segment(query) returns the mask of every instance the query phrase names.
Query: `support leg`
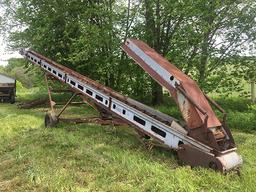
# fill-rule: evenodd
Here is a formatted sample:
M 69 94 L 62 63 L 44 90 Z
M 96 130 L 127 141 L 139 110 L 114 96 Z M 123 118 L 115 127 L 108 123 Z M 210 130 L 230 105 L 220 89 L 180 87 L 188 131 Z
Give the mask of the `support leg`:
M 45 74 L 45 80 L 48 92 L 49 102 L 49 106 L 50 104 L 51 111 L 47 112 L 45 116 L 45 127 L 55 127 L 57 125 L 58 121 L 58 119 L 55 113 L 54 107 L 56 103 L 52 100 L 51 89 L 50 91 L 48 80 L 47 74 Z
M 72 101 L 77 94 L 75 93 L 74 93 L 63 107 L 57 116 L 59 119 L 60 116 L 65 110 Z
M 57 116 L 56 113 L 53 111 L 48 112 L 45 117 L 45 127 L 55 127 L 59 121 L 59 119 L 61 115 L 72 101 L 77 94 L 75 93 L 74 93 L 63 107 L 61 110 L 58 114 Z
M 51 89 L 49 87 L 48 78 L 46 74 L 45 75 L 45 80 L 48 92 L 49 102 L 50 108 L 51 106 L 51 111 L 54 112 L 54 109 L 55 103 L 52 99 L 51 93 Z

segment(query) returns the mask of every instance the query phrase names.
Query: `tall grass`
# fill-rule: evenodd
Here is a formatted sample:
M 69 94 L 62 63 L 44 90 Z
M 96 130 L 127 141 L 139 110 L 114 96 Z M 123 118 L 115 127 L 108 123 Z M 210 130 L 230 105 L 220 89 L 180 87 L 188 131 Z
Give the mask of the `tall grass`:
M 228 111 L 233 113 L 229 119 L 235 126 L 231 126 L 238 148 L 238 152 L 244 157 L 244 164 L 241 170 L 241 178 L 234 173 L 229 173 L 225 175 L 206 169 L 197 168 L 193 169 L 187 166 L 179 166 L 174 152 L 158 147 L 148 150 L 131 127 L 124 127 L 102 126 L 90 124 L 72 124 L 60 123 L 55 129 L 46 129 L 43 125 L 44 114 L 48 109 L 44 107 L 27 110 L 16 109 L 16 105 L 0 104 L 0 191 L 122 191 L 218 191 L 255 191 L 256 185 L 255 181 L 256 173 L 256 155 L 255 151 L 256 141 L 256 131 L 247 132 L 247 128 L 253 130 L 250 124 L 244 120 L 242 114 L 255 114 L 255 106 L 250 105 L 246 108 L 237 110 L 233 109 L 233 105 L 236 101 L 227 101 L 220 99 L 225 108 L 232 105 Z M 76 107 L 72 106 L 65 114 L 73 116 L 82 115 L 98 115 L 90 107 Z M 158 108 L 179 118 L 178 111 L 173 107 L 162 106 Z M 32 94 L 27 97 L 24 93 L 22 100 L 36 96 Z M 240 118 L 242 122 L 238 124 L 234 123 Z M 254 118 L 244 115 L 250 119 Z
M 245 132 L 249 132 L 256 131 L 256 104 L 252 104 L 250 100 L 248 99 L 238 98 L 236 97 L 232 98 L 228 97 L 230 98 L 215 98 L 216 102 L 227 112 L 228 116 L 227 123 L 230 128 L 233 129 L 241 130 Z M 174 117 L 180 120 L 182 120 L 182 116 L 175 103 L 169 98 L 165 98 L 165 105 L 155 106 L 155 108 L 162 112 Z M 215 109 L 216 113 L 219 117 L 221 120 L 222 118 L 222 114 L 221 114 Z

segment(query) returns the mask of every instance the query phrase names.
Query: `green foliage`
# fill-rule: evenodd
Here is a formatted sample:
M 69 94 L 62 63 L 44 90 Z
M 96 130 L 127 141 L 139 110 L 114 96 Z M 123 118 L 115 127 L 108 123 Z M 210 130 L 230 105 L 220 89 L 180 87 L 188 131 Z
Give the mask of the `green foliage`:
M 90 124 L 70 124 L 60 123 L 57 128 L 51 129 L 45 129 L 43 125 L 44 112 L 47 108 L 41 108 L 26 110 L 17 109 L 15 105 L 1 104 L 0 111 L 0 116 L 1 126 L 5 128 L 0 130 L 0 191 L 42 191 L 254 191 L 255 187 L 254 179 L 256 175 L 255 160 L 256 162 L 255 149 L 255 131 L 248 133 L 244 133 L 246 127 L 244 123 L 237 123 L 235 128 L 238 130 L 232 132 L 235 138 L 239 153 L 244 157 L 244 163 L 241 169 L 241 178 L 234 173 L 229 173 L 225 175 L 210 170 L 198 168 L 191 169 L 190 167 L 178 165 L 175 153 L 160 147 L 155 147 L 150 151 L 145 148 L 136 135 L 135 131 L 129 127 L 121 127 L 101 126 Z M 91 108 L 71 107 L 64 115 L 74 117 L 78 115 L 90 116 L 96 114 Z M 236 99 L 230 100 L 220 99 L 219 101 L 226 107 L 232 107 L 235 102 L 241 107 L 245 100 Z M 235 111 L 237 116 L 231 116 L 228 121 L 236 119 L 251 110 L 255 110 L 255 106 L 246 107 L 242 108 L 241 112 Z M 26 99 L 40 96 L 34 93 L 41 91 L 33 89 L 34 91 L 24 93 L 20 92 L 22 99 Z
M 256 58 L 252 56 L 251 57 L 241 58 L 239 58 L 240 62 L 242 65 L 241 69 L 243 72 L 242 74 L 244 75 L 244 79 L 250 82 L 251 81 L 256 82 Z
M 255 131 L 256 119 L 256 110 L 250 110 L 252 111 L 244 112 L 245 113 L 237 112 L 229 112 L 228 121 L 228 123 L 229 127 L 233 127 L 232 128 L 241 130 L 245 132 L 248 132 Z
M 21 82 L 16 80 L 16 90 L 20 91 L 24 91 L 25 88 L 24 87 Z
M 231 98 L 233 97 L 225 98 L 227 97 L 223 98 L 217 98 L 216 101 L 227 113 L 228 114 L 228 118 L 227 123 L 230 128 L 234 130 L 235 129 L 246 132 L 256 131 L 256 105 L 251 103 L 250 99 L 246 99 L 235 97 Z M 156 106 L 156 109 L 177 119 L 181 121 L 183 121 L 181 114 L 175 103 L 172 101 L 167 97 L 164 105 Z M 221 119 L 222 115 L 217 112 L 217 113 Z
M 4 71 L 4 67 L 2 66 L 0 66 L 0 73 L 3 73 Z
M 4 31 L 9 34 L 9 46 L 15 49 L 22 48 L 31 48 L 73 69 L 123 93 L 140 97 L 144 95 L 151 97 L 160 90 L 149 77 L 122 53 L 119 45 L 128 37 L 135 37 L 146 41 L 159 52 L 165 56 L 186 73 L 193 77 L 206 92 L 213 92 L 217 90 L 222 93 L 236 91 L 240 92 L 240 78 L 248 78 L 255 64 L 253 63 L 246 65 L 246 69 L 236 71 L 235 69 L 245 66 L 235 58 L 243 50 L 243 46 L 255 42 L 255 13 L 256 6 L 255 1 L 250 0 L 242 2 L 238 1 L 208 1 L 196 0 L 180 1 L 168 0 L 155 1 L 151 0 L 138 2 L 128 1 L 79 1 L 19 0 L 15 3 L 5 0 L 1 2 L 5 10 Z M 235 59 L 237 65 L 230 64 L 227 60 Z
M 251 131 L 255 131 L 256 129 L 256 105 L 251 103 L 250 100 L 246 99 L 236 98 L 221 98 L 223 99 L 218 99 L 217 102 L 226 110 L 228 114 L 228 118 L 227 123 L 228 121 L 228 126 L 232 128 L 233 129 L 237 129 L 250 132 Z
M 30 66 L 27 63 L 24 59 L 13 59 L 15 58 L 8 60 L 8 65 L 3 68 L 3 72 L 8 74 L 15 78 L 15 79 L 21 83 L 21 87 L 29 88 L 39 85 L 39 81 L 41 84 L 42 78 L 42 74 L 40 77 L 39 73 L 40 74 L 38 69 Z

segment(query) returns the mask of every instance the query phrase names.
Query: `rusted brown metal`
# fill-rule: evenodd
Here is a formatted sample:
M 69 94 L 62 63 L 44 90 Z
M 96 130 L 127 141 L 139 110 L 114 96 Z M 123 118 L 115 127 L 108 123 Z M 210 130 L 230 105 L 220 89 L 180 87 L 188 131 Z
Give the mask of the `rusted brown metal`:
M 223 113 L 223 122 L 226 122 L 227 113 L 226 112 L 223 108 L 208 96 L 209 95 L 204 94 L 208 101 L 213 105 L 222 113 Z
M 84 102 L 71 102 L 70 105 L 80 105 L 84 104 Z M 65 102 L 56 102 L 56 106 L 59 105 L 61 105 L 62 106 L 66 104 Z
M 196 83 L 192 79 L 187 76 L 176 67 L 150 47 L 142 41 L 131 39 L 130 41 L 133 43 L 146 53 L 149 57 L 153 59 L 162 67 L 172 74 L 176 78 L 181 82 L 181 86 L 184 91 L 191 97 L 200 108 L 207 112 L 209 118 L 207 123 L 207 127 L 215 127 L 221 125 L 204 96 L 202 92 Z M 127 44 L 128 42 L 128 41 L 122 46 L 123 50 L 141 66 L 148 73 L 157 81 L 168 89 L 176 100 L 177 101 L 178 99 L 176 94 L 177 90 L 169 85 L 166 81 L 164 81 L 162 77 L 146 64 L 144 60 L 143 60 L 130 49 Z M 194 111 L 198 114 L 198 118 L 194 117 L 191 121 L 188 122 L 188 126 L 191 128 L 197 128 L 201 126 L 204 121 L 204 115 L 197 112 L 198 108 Z M 195 107 L 193 105 L 187 110 L 191 110 Z
M 227 115 L 226 111 L 217 103 L 213 100 L 207 95 L 205 93 L 205 96 L 211 104 L 215 106 L 223 115 L 222 126 L 229 137 L 230 141 L 231 141 L 230 145 L 234 147 L 235 147 L 235 144 L 234 139 L 229 128 L 228 128 L 226 123 Z
M 51 111 L 54 112 L 54 107 L 55 103 L 52 99 L 51 90 L 49 86 L 48 80 L 49 76 L 46 74 L 45 75 L 45 81 L 48 93 L 49 100 L 49 104 L 51 108 Z
M 69 89 L 68 89 L 51 89 L 51 92 L 56 93 L 67 93 L 65 92 L 69 93 L 73 91 Z
M 136 102 L 133 100 L 116 92 L 110 88 L 102 85 L 100 84 L 96 81 L 90 79 L 66 67 L 57 63 L 42 55 L 36 52 L 32 51 L 28 51 L 35 55 L 42 60 L 46 61 L 58 69 L 59 69 L 67 74 L 71 74 L 78 79 L 87 84 L 95 87 L 99 90 L 104 92 L 108 95 L 112 97 L 122 101 L 133 107 L 138 110 L 144 112 L 145 110 L 145 114 L 149 115 L 165 124 L 169 125 L 170 123 L 168 120 L 167 122 L 165 118 L 161 119 L 158 115 L 156 117 L 155 114 L 152 114 L 152 112 L 147 106 L 139 107 L 137 106 L 138 102 Z M 64 84 L 66 83 L 53 77 L 51 78 L 55 79 Z M 97 110 L 99 110 L 94 106 L 93 105 L 95 104 L 90 103 L 91 106 Z M 78 92 L 77 90 L 70 88 L 73 92 Z M 86 98 L 91 99 L 88 97 L 84 96 L 84 98 Z M 44 72 L 48 73 L 47 71 Z M 103 107 L 104 109 L 104 106 L 100 106 Z
M 117 119 L 106 120 L 99 118 L 101 117 L 87 117 L 85 118 L 59 118 L 60 121 L 65 122 L 78 124 L 83 123 L 88 123 L 104 125 L 123 126 L 128 125 L 122 121 L 123 120 Z
M 211 116 L 212 109 L 208 110 L 209 104 L 206 97 L 203 97 L 202 101 L 198 102 L 198 98 L 193 96 L 204 96 L 199 88 L 194 81 L 182 74 L 175 66 L 171 67 L 169 71 L 173 71 L 184 81 L 180 81 L 176 87 L 168 85 L 165 81 L 163 77 L 157 74 L 158 69 L 153 70 L 149 67 L 147 72 L 154 77 L 158 77 L 157 81 L 164 84 L 165 83 L 169 86 L 169 90 L 180 109 L 187 124 L 183 126 L 179 121 L 171 117 L 156 111 L 142 104 L 120 94 L 88 78 L 54 62 L 47 58 L 33 51 L 26 51 L 25 53 L 31 55 L 27 58 L 38 64 L 43 62 L 47 63 L 48 67 L 40 65 L 45 72 L 49 74 L 50 79 L 59 81 L 63 84 L 69 84 L 71 91 L 77 94 L 87 103 L 95 109 L 99 111 L 101 115 L 100 119 L 86 118 L 66 119 L 57 117 L 54 112 L 47 113 L 45 120 L 47 125 L 55 125 L 59 120 L 67 122 L 72 121 L 76 123 L 89 122 L 93 123 L 112 124 L 116 120 L 119 122 L 130 125 L 136 128 L 140 134 L 154 139 L 174 149 L 178 150 L 179 158 L 185 163 L 195 166 L 201 166 L 226 171 L 242 164 L 242 159 L 235 151 L 236 149 L 228 136 L 230 132 L 228 133 L 229 129 L 225 127 L 225 123 L 221 123 Z M 118 102 L 125 107 L 126 110 L 132 112 L 133 117 L 129 114 L 125 117 L 119 114 L 123 108 L 113 110 Z M 156 136 L 152 125 L 163 126 L 159 131 L 162 130 L 165 135 L 161 138 Z M 138 125 L 138 121 L 134 120 L 136 115 L 145 117 L 143 126 L 147 125 L 147 130 Z M 60 72 L 65 74 L 65 78 L 58 79 L 58 77 L 50 67 L 53 67 Z M 93 87 L 94 91 L 93 97 L 89 97 L 85 92 L 84 87 L 88 88 Z M 108 103 L 99 102 L 96 98 L 98 93 L 103 95 L 107 98 L 104 102 L 108 101 Z M 154 56 L 158 59 L 160 56 L 148 49 L 147 55 Z M 68 78 L 76 79 L 77 83 L 73 85 Z M 161 65 L 156 64 L 158 68 L 166 67 L 166 62 Z M 48 86 L 48 94 L 50 95 L 51 91 Z M 169 80 L 175 79 L 174 74 Z M 210 125 L 215 123 L 216 126 L 210 127 Z M 134 119 L 127 119 L 128 115 Z M 148 66 L 145 66 L 145 71 Z M 64 110 L 67 108 L 64 106 Z M 219 122 L 220 126 L 217 126 Z
M 139 40 L 133 39 L 129 39 L 122 45 L 122 49 L 153 78 L 161 85 L 167 88 L 180 109 L 189 131 L 190 136 L 218 150 L 225 150 L 234 146 L 233 140 L 231 139 L 232 135 L 226 133 L 231 131 L 225 131 L 226 127 L 224 128 L 222 124 L 216 116 L 203 92 L 201 91 L 196 82 L 186 75 L 175 66 L 171 64 L 168 60 L 163 57 L 145 43 Z M 213 104 L 220 110 L 223 109 L 214 102 Z M 226 115 L 224 113 L 224 124 Z M 169 74 L 169 77 L 164 76 Z
M 58 123 L 60 121 L 66 122 L 83 123 L 92 123 L 104 125 L 128 125 L 123 120 L 116 118 L 112 118 L 111 114 L 107 112 L 107 111 L 103 106 L 96 103 L 91 100 L 90 98 L 83 95 L 78 91 L 72 88 L 66 89 L 52 89 L 49 85 L 49 80 L 54 81 L 58 81 L 59 83 L 59 80 L 49 74 L 45 73 L 45 80 L 48 92 L 49 101 L 51 109 L 52 110 L 48 112 L 45 117 L 45 126 L 48 127 L 55 127 Z M 83 101 L 92 107 L 97 111 L 99 111 L 100 115 L 100 119 L 99 117 L 95 118 L 62 118 L 60 117 L 62 114 L 71 103 L 75 96 L 80 96 Z M 61 109 L 57 115 L 56 116 L 56 111 L 53 107 L 58 104 L 52 100 L 52 92 L 56 93 L 69 92 L 74 93 Z
M 48 111 L 45 116 L 45 120 L 44 123 L 45 121 L 45 126 L 46 128 L 50 128 L 54 127 L 58 124 L 59 120 L 56 115 L 54 111 Z
M 63 107 L 60 111 L 57 116 L 59 119 L 60 116 L 65 110 L 72 101 L 73 100 L 75 96 L 78 96 L 76 95 L 78 94 L 74 93 Z
M 237 158 L 239 158 L 235 152 L 236 148 L 226 151 L 226 153 L 222 154 L 218 153 L 215 155 L 212 153 L 206 153 L 199 150 L 189 145 L 182 144 L 181 146 L 180 144 L 180 148 L 178 151 L 178 156 L 182 164 L 190 165 L 192 167 L 203 167 L 208 168 L 225 173 L 231 170 L 237 170 L 240 168 L 235 165 L 235 163 L 240 160 Z
M 189 145 L 181 145 L 180 148 L 180 150 L 178 150 L 178 156 L 181 162 L 187 165 L 189 165 L 193 167 L 198 167 L 198 166 L 202 167 L 209 168 L 216 170 L 219 170 L 223 172 L 224 170 L 222 163 L 214 156 L 212 154 L 203 152 Z

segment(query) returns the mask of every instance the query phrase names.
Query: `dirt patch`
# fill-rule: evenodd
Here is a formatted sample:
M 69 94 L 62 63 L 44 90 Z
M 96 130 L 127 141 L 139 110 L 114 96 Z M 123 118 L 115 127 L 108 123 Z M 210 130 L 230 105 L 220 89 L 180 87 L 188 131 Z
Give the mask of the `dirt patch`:
M 16 177 L 10 180 L 8 180 L 0 181 L 0 191 L 6 191 L 4 192 L 9 191 L 13 191 L 13 189 L 17 189 L 17 185 L 18 187 L 21 183 L 21 179 L 18 177 Z

